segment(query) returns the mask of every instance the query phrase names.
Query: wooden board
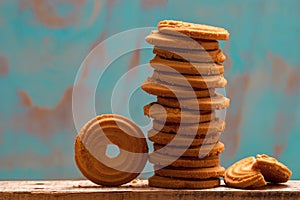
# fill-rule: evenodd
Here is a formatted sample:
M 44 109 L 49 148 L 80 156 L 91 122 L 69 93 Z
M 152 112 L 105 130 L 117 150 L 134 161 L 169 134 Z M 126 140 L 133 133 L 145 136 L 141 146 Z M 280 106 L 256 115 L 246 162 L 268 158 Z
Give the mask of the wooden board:
M 243 190 L 230 188 L 223 186 L 211 189 L 199 190 L 178 190 L 154 188 L 148 187 L 148 181 L 138 180 L 122 186 L 109 188 L 96 185 L 88 181 L 82 180 L 84 181 L 0 181 L 0 200 L 14 200 L 18 199 L 27 200 L 42 200 L 46 199 L 50 200 L 54 199 L 67 200 L 82 200 L 97 199 L 102 200 L 109 199 L 116 200 L 120 199 L 125 200 L 129 199 L 154 200 L 161 199 L 165 200 L 178 199 L 196 200 L 204 199 L 208 200 L 225 199 L 243 200 L 254 199 L 300 199 L 300 181 L 289 181 L 288 183 L 280 185 L 269 185 L 260 189 L 254 190 Z

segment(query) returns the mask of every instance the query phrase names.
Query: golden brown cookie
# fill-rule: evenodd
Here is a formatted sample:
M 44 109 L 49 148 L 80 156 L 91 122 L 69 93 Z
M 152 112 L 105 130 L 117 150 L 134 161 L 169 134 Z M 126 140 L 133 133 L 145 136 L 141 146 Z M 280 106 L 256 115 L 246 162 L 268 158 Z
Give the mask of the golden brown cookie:
M 226 56 L 223 54 L 221 49 L 206 51 L 193 50 L 183 49 L 179 49 L 163 47 L 155 46 L 153 50 L 153 53 L 163 58 L 169 59 L 173 59 L 177 60 L 186 61 L 203 62 L 220 63 L 224 62 L 226 60 Z
M 202 98 L 194 99 L 184 99 L 178 98 L 180 99 L 179 101 L 175 98 L 160 97 L 159 95 L 157 98 L 157 102 L 162 105 L 170 107 L 171 107 L 194 110 L 220 110 L 228 108 L 230 104 L 230 99 L 227 98 L 220 94 L 216 93 L 214 96 Z
M 288 168 L 288 167 L 281 163 L 276 159 L 267 155 L 263 154 L 262 155 L 258 154 L 256 157 L 256 162 L 255 167 L 257 167 L 260 171 L 264 177 L 266 181 L 276 183 L 283 183 L 288 181 L 292 174 L 292 173 Z
M 158 56 L 155 56 L 150 62 L 151 66 L 157 71 L 174 72 L 174 69 L 175 70 L 180 73 L 184 74 L 199 75 L 219 75 L 224 73 L 224 66 L 220 64 L 208 62 L 210 63 L 207 63 L 187 62 L 176 60 L 170 60 L 162 58 Z
M 79 169 L 84 176 L 96 184 L 108 186 L 116 186 L 121 185 L 130 181 L 137 177 L 142 170 L 143 170 L 148 158 L 148 147 L 142 131 L 140 129 L 136 124 L 124 117 L 113 114 L 107 114 L 98 116 L 90 121 L 81 129 L 76 138 L 75 145 L 75 160 Z M 113 144 L 119 146 L 120 153 L 115 157 L 110 157 L 106 155 L 107 146 Z
M 162 168 L 159 166 L 154 166 L 154 169 L 159 168 L 155 172 L 156 175 L 164 177 L 178 178 L 193 179 L 202 179 L 217 178 L 222 177 L 224 176 L 225 168 L 220 166 L 218 166 L 207 168 L 178 168 L 168 167 Z
M 196 75 L 182 75 L 175 73 L 167 73 L 159 71 L 154 70 L 152 77 L 153 79 L 173 85 L 180 86 L 205 89 L 210 88 L 223 88 L 227 85 L 227 81 L 224 77 L 223 75 L 202 76 Z
M 187 36 L 183 35 L 180 37 L 172 35 L 164 34 L 156 30 L 153 30 L 150 35 L 148 35 L 145 39 L 148 43 L 153 45 L 155 46 L 159 46 L 173 48 L 183 48 L 187 49 L 206 50 L 214 50 L 219 49 L 219 45 L 217 40 L 213 40 L 193 39 Z
M 168 122 L 179 123 L 193 123 L 206 122 L 215 119 L 215 111 L 197 111 L 199 112 L 193 111 L 188 111 L 182 110 L 182 111 L 178 108 L 172 108 L 166 107 L 161 105 L 156 102 L 153 102 L 149 104 L 144 106 L 144 114 L 147 116 L 152 118 L 156 120 Z
M 202 24 L 198 24 L 180 21 L 172 20 L 164 20 L 159 22 L 157 26 L 158 26 L 159 31 L 163 33 L 175 35 L 179 35 L 183 34 L 193 38 L 207 39 L 212 40 L 228 40 L 229 38 L 229 34 L 227 30 L 223 28 L 206 25 Z
M 211 144 L 207 144 L 199 146 L 193 147 L 186 146 L 185 150 L 183 151 L 182 147 L 174 146 L 167 145 L 167 146 L 155 143 L 153 144 L 154 148 L 155 151 L 160 150 L 160 153 L 163 154 L 173 156 L 195 157 L 197 157 L 197 156 L 202 158 L 207 157 L 214 156 L 218 155 L 224 151 L 224 144 L 220 142 L 216 142 L 218 143 Z
M 199 146 L 205 144 L 213 144 L 217 143 L 220 137 L 220 133 L 211 133 L 213 134 L 195 136 L 195 138 L 191 137 L 186 137 L 176 134 L 172 133 L 158 132 L 156 130 L 152 129 L 148 132 L 148 136 L 149 140 L 153 142 L 158 144 L 165 145 L 169 144 L 171 141 L 173 146 L 187 146 L 185 145 L 194 146 Z
M 215 89 L 212 88 L 208 89 L 195 89 L 187 87 L 183 87 L 171 85 L 166 84 L 154 79 L 150 78 L 148 78 L 142 85 L 142 89 L 146 92 L 150 94 L 158 96 L 171 97 L 189 98 L 193 98 L 198 97 L 198 98 L 211 96 L 215 94 Z
M 156 165 L 163 166 L 182 167 L 190 168 L 194 168 L 213 167 L 219 165 L 220 160 L 219 156 L 212 156 L 203 158 L 195 157 L 180 157 L 172 156 L 161 154 L 157 152 L 154 152 L 149 155 L 149 162 L 150 162 Z
M 163 123 L 157 120 L 153 120 L 153 128 L 157 131 L 168 133 L 178 133 L 179 131 L 179 126 L 180 128 L 180 135 L 185 136 L 190 136 L 194 137 L 196 132 L 197 135 L 203 135 L 222 132 L 225 130 L 225 122 L 222 120 L 217 118 L 214 120 L 210 120 L 212 121 L 202 123 L 190 124 L 180 123 L 182 124 L 176 123 Z
M 257 169 L 253 167 L 254 163 L 256 162 L 254 157 L 249 157 L 241 160 L 235 163 L 227 169 L 226 169 L 224 177 L 224 182 L 225 180 L 226 185 L 238 188 L 253 188 L 260 187 L 266 185 L 265 179 L 264 178 L 261 172 Z
M 165 188 L 182 189 L 186 188 L 187 189 L 201 189 L 212 188 L 220 185 L 220 179 L 218 178 L 214 178 L 199 180 L 200 179 L 195 180 L 191 179 L 181 179 L 177 178 L 163 177 L 156 175 L 154 175 L 148 179 L 149 183 L 149 186 L 154 187 Z

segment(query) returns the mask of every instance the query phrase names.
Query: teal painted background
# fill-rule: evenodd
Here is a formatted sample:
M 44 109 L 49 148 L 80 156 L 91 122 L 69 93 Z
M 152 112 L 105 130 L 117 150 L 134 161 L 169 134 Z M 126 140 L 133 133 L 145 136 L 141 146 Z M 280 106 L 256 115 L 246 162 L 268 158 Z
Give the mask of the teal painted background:
M 82 178 L 73 161 L 73 143 L 76 135 L 72 115 L 72 86 L 81 63 L 90 50 L 99 42 L 121 31 L 138 27 L 155 26 L 161 19 L 176 19 L 220 26 L 229 30 L 231 34 L 230 42 L 222 42 L 222 47 L 228 58 L 225 64 L 228 83 L 227 94 L 233 101 L 227 112 L 227 129 L 222 137 L 227 149 L 222 155 L 222 163 L 226 166 L 243 157 L 260 153 L 267 153 L 278 158 L 293 170 L 293 179 L 300 179 L 299 143 L 300 139 L 300 39 L 299 35 L 300 29 L 300 0 L 249 0 L 241 1 L 235 0 L 217 1 L 143 0 L 139 1 L 103 0 L 0 0 L 0 157 L 0 179 L 74 179 Z M 147 63 L 153 56 L 150 50 L 141 53 L 137 51 L 124 56 L 110 66 L 111 75 L 104 77 L 98 89 L 96 97 L 96 106 L 98 113 L 109 112 L 110 101 L 109 96 L 111 86 L 123 72 L 135 65 Z M 142 114 L 142 105 L 153 98 L 137 90 L 138 95 L 130 106 L 133 118 L 141 124 L 148 121 Z M 109 49 L 103 49 L 105 53 L 113 52 L 123 43 L 114 45 Z M 144 38 L 137 38 L 130 44 L 139 46 Z M 135 82 L 139 77 L 132 76 L 129 81 Z

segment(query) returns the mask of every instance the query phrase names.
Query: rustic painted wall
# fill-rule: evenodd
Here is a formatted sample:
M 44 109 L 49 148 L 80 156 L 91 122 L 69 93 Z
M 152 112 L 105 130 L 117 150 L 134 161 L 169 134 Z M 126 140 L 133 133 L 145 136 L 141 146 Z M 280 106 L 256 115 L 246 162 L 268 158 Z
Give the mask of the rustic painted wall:
M 232 104 L 227 113 L 227 130 L 222 136 L 227 149 L 222 157 L 222 163 L 226 166 L 240 158 L 258 153 L 267 153 L 280 159 L 292 169 L 294 179 L 300 179 L 299 143 L 300 139 L 300 34 L 300 1 L 296 0 L 261 0 L 191 1 L 143 0 L 139 1 L 101 0 L 0 0 L 0 149 L 0 179 L 35 179 L 80 178 L 81 176 L 73 161 L 73 142 L 76 135 L 72 115 L 72 88 L 77 70 L 88 52 L 98 43 L 112 35 L 128 29 L 149 26 L 156 26 L 157 22 L 163 19 L 177 19 L 226 27 L 231 33 L 231 41 L 221 43 L 229 59 L 226 62 L 226 76 L 229 82 L 227 94 L 232 100 Z M 117 76 L 136 65 L 146 63 L 153 56 L 150 50 L 141 52 L 137 51 L 123 57 L 111 65 L 111 73 Z M 99 113 L 109 112 L 110 100 L 110 87 L 117 78 L 110 76 L 101 81 L 96 97 L 96 106 Z M 142 118 L 142 107 L 145 98 L 150 101 L 151 97 L 140 92 L 144 97 L 140 102 L 137 98 L 131 110 L 136 119 Z M 138 47 L 144 38 L 137 38 L 130 42 Z M 115 44 L 113 49 L 103 49 L 103 54 L 114 51 L 120 44 Z M 129 79 L 134 82 L 137 75 Z

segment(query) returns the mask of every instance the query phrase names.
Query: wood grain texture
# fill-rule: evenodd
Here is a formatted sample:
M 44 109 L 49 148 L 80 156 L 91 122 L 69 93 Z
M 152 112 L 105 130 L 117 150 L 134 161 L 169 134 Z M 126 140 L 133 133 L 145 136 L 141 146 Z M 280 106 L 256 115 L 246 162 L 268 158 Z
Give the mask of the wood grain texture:
M 237 200 L 241 199 L 245 200 L 252 199 L 300 199 L 300 181 L 289 181 L 288 183 L 280 185 L 269 185 L 260 189 L 252 190 L 244 190 L 225 187 L 223 183 L 221 187 L 211 189 L 195 190 L 176 190 L 170 189 L 150 188 L 147 181 L 141 180 L 124 185 L 120 187 L 113 187 L 109 188 L 96 185 L 88 181 L 67 181 L 4 181 L 0 182 L 0 200 L 15 200 L 19 199 L 26 200 L 42 200 L 46 199 L 50 200 L 54 199 L 69 200 L 102 199 L 100 200 L 111 199 L 116 200 L 120 199 L 124 200 L 131 199 L 153 200 L 160 199 L 185 199 L 189 200 L 196 199 L 204 199 L 209 200 L 222 199 L 226 200 L 233 199 Z

